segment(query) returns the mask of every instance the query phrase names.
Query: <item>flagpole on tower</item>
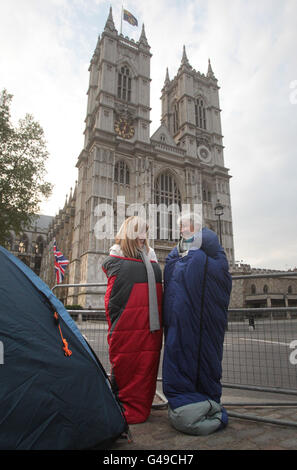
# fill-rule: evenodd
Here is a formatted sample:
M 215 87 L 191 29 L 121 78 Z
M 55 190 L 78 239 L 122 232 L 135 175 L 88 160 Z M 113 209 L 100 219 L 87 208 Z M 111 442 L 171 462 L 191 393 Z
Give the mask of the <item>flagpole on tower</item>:
M 121 17 L 121 29 L 120 34 L 122 34 L 122 27 L 123 13 L 123 5 L 122 3 Z

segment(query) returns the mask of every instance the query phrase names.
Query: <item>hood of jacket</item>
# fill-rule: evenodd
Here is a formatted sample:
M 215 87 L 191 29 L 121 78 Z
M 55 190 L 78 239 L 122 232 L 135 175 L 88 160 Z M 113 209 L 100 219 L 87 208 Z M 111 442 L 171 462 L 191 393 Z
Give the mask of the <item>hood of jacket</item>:
M 119 256 L 124 257 L 124 255 L 122 250 L 119 244 L 115 244 L 111 246 L 109 254 L 115 256 Z M 157 263 L 157 257 L 153 248 L 149 247 L 149 250 L 148 257 L 150 261 L 156 261 Z

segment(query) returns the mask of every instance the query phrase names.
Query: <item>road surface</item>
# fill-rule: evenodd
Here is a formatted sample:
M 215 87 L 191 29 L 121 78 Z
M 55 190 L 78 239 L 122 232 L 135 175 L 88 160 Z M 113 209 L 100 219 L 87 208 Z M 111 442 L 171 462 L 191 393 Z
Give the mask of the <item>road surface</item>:
M 255 329 L 250 328 L 247 322 L 229 322 L 228 330 L 225 335 L 223 360 L 222 365 L 223 370 L 222 381 L 229 384 L 252 385 L 270 387 L 277 387 L 297 390 L 297 364 L 292 363 L 292 355 L 297 346 L 292 347 L 292 342 L 297 340 L 297 320 L 273 320 L 267 319 L 255 320 Z M 79 322 L 78 326 L 101 362 L 107 373 L 111 372 L 108 357 L 107 330 L 107 324 L 101 320 L 100 322 Z M 162 357 L 161 355 L 159 378 L 162 374 Z

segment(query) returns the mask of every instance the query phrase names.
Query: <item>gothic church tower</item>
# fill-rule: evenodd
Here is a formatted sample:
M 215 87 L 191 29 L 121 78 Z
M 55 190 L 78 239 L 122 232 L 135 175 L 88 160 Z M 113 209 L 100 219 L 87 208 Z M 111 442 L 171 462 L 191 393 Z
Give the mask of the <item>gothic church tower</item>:
M 183 163 L 185 186 L 185 192 L 184 197 L 187 202 L 201 202 L 203 207 L 203 218 L 205 225 L 218 232 L 217 221 L 215 214 L 215 207 L 218 201 L 224 206 L 224 214 L 221 223 L 222 242 L 230 263 L 234 264 L 234 255 L 232 217 L 228 169 L 224 167 L 223 140 L 221 125 L 219 98 L 219 87 L 209 60 L 207 74 L 200 73 L 193 69 L 188 60 L 184 45 L 181 63 L 177 73 L 173 80 L 169 80 L 169 74 L 167 68 L 166 76 L 161 98 L 162 102 L 162 114 L 161 121 L 168 130 L 178 148 L 184 151 Z
M 78 178 L 72 239 L 72 255 L 69 266 L 69 283 L 94 283 L 107 281 L 100 265 L 114 242 L 112 238 L 101 238 L 95 235 L 97 224 L 104 214 L 97 211 L 105 204 L 107 213 L 112 207 L 115 216 L 114 234 L 124 218 L 132 213 L 124 213 L 127 207 L 138 203 L 147 208 L 149 204 L 202 204 L 205 224 L 217 231 L 217 220 L 213 211 L 218 199 L 224 206 L 224 216 L 222 221 L 223 244 L 230 262 L 234 262 L 231 207 L 228 170 L 224 166 L 218 90 L 217 82 L 210 65 L 206 76 L 197 72 L 190 66 L 184 49 L 181 64 L 174 79 L 170 81 L 168 71 L 162 93 L 162 114 L 160 128 L 150 138 L 150 66 L 151 54 L 143 26 L 139 41 L 131 40 L 116 31 L 111 9 L 103 32 L 97 43 L 89 68 L 90 75 L 89 82 L 84 147 L 77 160 Z M 67 303 L 96 308 L 104 306 L 98 287 L 69 288 Z M 172 234 L 172 225 L 166 239 L 161 236 L 162 224 L 159 214 L 157 222 L 157 239 L 152 242 L 161 265 L 176 242 Z M 121 211 L 122 220 L 119 216 L 118 195 L 125 198 Z
M 73 239 L 72 259 L 69 266 L 69 283 L 90 283 L 106 281 L 100 265 L 114 240 L 111 239 L 99 239 L 95 236 L 96 224 L 105 213 L 97 213 L 97 208 L 103 204 L 116 210 L 117 196 L 125 196 L 125 206 L 143 201 L 143 193 L 149 190 L 151 183 L 145 176 L 144 168 L 150 153 L 150 50 L 143 27 L 138 43 L 117 33 L 112 16 L 111 9 L 103 32 L 97 43 L 89 68 L 90 72 L 84 147 L 78 159 L 78 178 Z M 99 307 L 99 296 L 94 295 L 92 289 L 69 289 L 69 303 L 78 303 L 85 306 Z M 140 196 L 137 188 L 143 188 Z

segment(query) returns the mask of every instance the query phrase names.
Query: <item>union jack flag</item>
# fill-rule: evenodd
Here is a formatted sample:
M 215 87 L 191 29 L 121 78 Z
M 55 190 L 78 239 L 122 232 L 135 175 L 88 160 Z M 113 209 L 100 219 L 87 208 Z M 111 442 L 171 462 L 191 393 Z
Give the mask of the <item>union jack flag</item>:
M 56 240 L 54 243 L 53 249 L 55 258 L 54 266 L 55 265 L 56 278 L 57 284 L 61 283 L 62 282 L 64 278 L 65 270 L 69 262 L 57 248 L 56 244 Z

